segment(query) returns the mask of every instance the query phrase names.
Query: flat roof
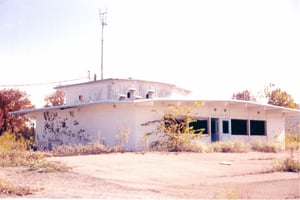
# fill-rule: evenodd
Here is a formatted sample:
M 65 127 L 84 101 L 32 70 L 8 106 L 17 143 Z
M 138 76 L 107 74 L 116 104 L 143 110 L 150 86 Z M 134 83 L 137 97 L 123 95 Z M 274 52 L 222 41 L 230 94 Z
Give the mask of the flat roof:
M 265 110 L 276 110 L 279 112 L 284 113 L 290 116 L 300 116 L 300 110 L 271 105 L 269 104 L 262 104 L 257 102 L 238 100 L 212 100 L 190 99 L 181 99 L 161 98 L 157 98 L 155 99 L 147 99 L 129 100 L 125 100 L 117 101 L 119 100 L 111 101 L 102 101 L 86 102 L 69 105 L 56 106 L 39 108 L 33 109 L 23 110 L 8 112 L 11 114 L 27 114 L 46 111 L 51 110 L 63 110 L 73 108 L 81 107 L 98 104 L 139 104 L 155 102 L 166 102 L 170 103 L 175 102 L 203 102 L 204 104 L 215 103 L 221 103 L 225 105 L 231 105 L 235 104 L 238 105 L 242 105 L 254 108 L 262 108 Z
M 184 90 L 187 92 L 191 93 L 191 91 L 190 90 L 179 87 L 174 84 L 165 83 L 163 82 L 151 81 L 135 79 L 128 78 L 130 79 L 116 78 L 109 78 L 107 79 L 97 80 L 93 80 L 86 82 L 78 83 L 67 85 L 60 85 L 53 88 L 56 89 L 60 89 L 70 87 L 85 85 L 95 84 L 99 83 L 114 82 L 120 81 L 121 82 L 142 82 L 156 84 L 162 85 L 166 85 L 170 87 L 174 87 L 179 89 Z

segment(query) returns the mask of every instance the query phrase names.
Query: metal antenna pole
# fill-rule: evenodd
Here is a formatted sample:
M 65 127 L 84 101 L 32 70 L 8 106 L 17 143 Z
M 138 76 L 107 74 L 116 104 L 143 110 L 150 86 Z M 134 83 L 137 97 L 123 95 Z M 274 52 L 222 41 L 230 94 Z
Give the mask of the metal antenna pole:
M 107 16 L 106 17 L 107 11 L 107 9 L 105 12 L 101 12 L 100 8 L 99 10 L 99 15 L 101 22 L 102 29 L 101 36 L 101 80 L 103 80 L 103 42 L 104 42 L 103 38 L 104 26 L 108 24 L 106 22 Z

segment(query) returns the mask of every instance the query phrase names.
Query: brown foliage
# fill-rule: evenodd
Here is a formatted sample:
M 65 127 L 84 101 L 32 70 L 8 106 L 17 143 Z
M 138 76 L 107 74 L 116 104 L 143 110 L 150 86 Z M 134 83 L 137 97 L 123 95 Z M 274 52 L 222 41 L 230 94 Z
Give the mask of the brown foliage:
M 247 90 L 244 90 L 244 91 L 236 93 L 237 94 L 233 94 L 232 99 L 242 100 L 247 101 L 256 101 L 256 97 L 255 99 L 254 95 L 252 95 L 251 91 Z
M 30 99 L 29 101 L 29 96 L 26 92 L 22 91 L 20 91 L 17 89 L 5 89 L 0 91 L 0 134 L 1 136 L 3 132 L 9 131 L 13 133 L 19 133 L 23 132 L 27 130 L 28 132 L 28 127 L 26 126 L 26 122 L 29 122 L 30 118 L 28 116 L 20 115 L 10 115 L 9 112 L 14 111 L 16 111 L 24 109 L 30 109 L 34 108 L 34 105 L 32 105 Z
M 285 107 L 290 108 L 296 109 L 297 108 L 297 104 L 294 101 L 290 94 L 289 94 L 285 91 L 284 91 L 279 88 L 276 89 L 268 93 L 267 95 L 269 99 L 268 103 L 273 105 Z
M 51 94 L 46 96 L 44 100 L 45 100 L 46 104 L 45 107 L 54 106 L 59 106 L 64 104 L 65 102 L 65 94 L 64 92 L 60 90 L 57 90 Z

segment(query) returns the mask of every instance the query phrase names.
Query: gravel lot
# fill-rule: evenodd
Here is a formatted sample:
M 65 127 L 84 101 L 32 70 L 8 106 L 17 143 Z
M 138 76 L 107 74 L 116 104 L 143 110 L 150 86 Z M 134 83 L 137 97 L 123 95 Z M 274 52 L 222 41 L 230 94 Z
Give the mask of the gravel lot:
M 300 199 L 300 173 L 285 172 L 265 173 L 273 168 L 277 160 L 280 160 L 289 155 L 286 153 L 259 153 L 255 152 L 245 153 L 166 153 L 150 152 L 145 154 L 137 153 L 122 153 L 95 155 L 67 157 L 52 157 L 47 159 L 64 162 L 72 168 L 68 173 L 39 173 L 29 171 L 22 167 L 6 168 L 0 168 L 0 176 L 21 186 L 25 186 L 30 187 L 36 190 L 35 193 L 24 198 L 75 198 L 126 199 L 214 199 L 222 198 L 281 199 L 289 198 L 290 199 Z M 300 157 L 300 152 L 295 155 Z

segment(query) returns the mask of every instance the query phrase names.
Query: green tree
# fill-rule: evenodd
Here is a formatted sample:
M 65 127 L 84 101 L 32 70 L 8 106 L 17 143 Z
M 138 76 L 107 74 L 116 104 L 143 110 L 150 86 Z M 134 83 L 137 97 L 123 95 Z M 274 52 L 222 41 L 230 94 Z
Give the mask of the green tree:
M 163 115 L 162 119 L 147 122 L 141 125 L 148 126 L 154 124 L 156 125 L 156 131 L 146 134 L 150 135 L 154 133 L 157 134 L 159 139 L 152 142 L 152 146 L 160 146 L 167 149 L 169 151 L 176 151 L 174 152 L 182 151 L 185 146 L 190 144 L 193 139 L 200 137 L 203 130 L 197 130 L 198 133 L 196 134 L 193 126 L 189 125 L 195 121 L 195 117 L 196 115 L 193 111 L 192 107 L 185 105 L 175 105 L 171 104 L 173 105 L 169 105 L 169 111 Z M 195 102 L 195 107 L 200 106 L 200 103 Z
M 20 134 L 25 135 L 32 129 L 28 128 L 28 121 L 29 123 L 31 119 L 27 116 L 23 115 L 10 115 L 9 112 L 14 111 L 16 111 L 24 109 L 31 109 L 35 107 L 33 106 L 31 102 L 27 93 L 23 91 L 19 91 L 18 89 L 5 89 L 0 91 L 0 136 L 5 132 L 7 131 L 13 133 L 20 133 Z
M 65 93 L 61 90 L 57 90 L 51 94 L 46 96 L 44 100 L 45 100 L 46 104 L 45 103 L 45 107 L 54 106 L 59 106 L 64 104 L 65 102 Z

